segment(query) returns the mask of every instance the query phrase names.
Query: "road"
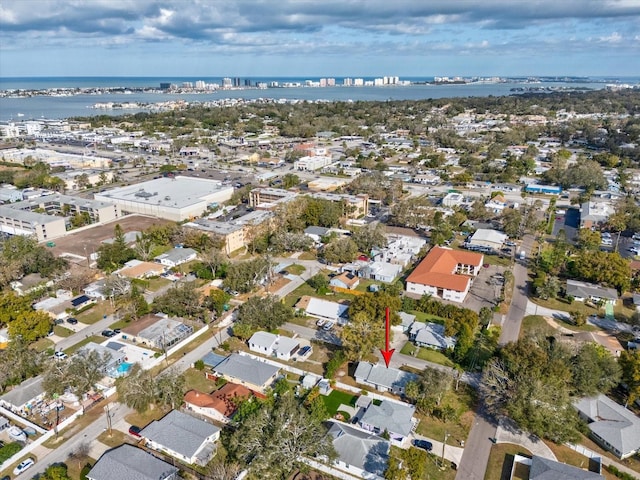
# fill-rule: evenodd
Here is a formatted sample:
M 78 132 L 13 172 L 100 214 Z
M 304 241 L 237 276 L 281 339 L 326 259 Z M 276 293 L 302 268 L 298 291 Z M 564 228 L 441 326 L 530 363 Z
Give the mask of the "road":
M 55 449 L 49 451 L 45 456 L 38 452 L 38 457 L 39 461 L 28 471 L 31 476 L 38 474 L 42 474 L 49 465 L 61 462 L 68 462 L 68 458 L 71 453 L 77 450 L 80 445 L 84 443 L 91 444 L 107 427 L 106 411 L 97 419 L 82 430 L 78 432 Z M 117 403 L 111 403 L 109 410 L 112 425 L 123 421 L 126 416 L 134 411 L 123 404 Z
M 481 406 L 476 415 L 475 422 L 471 429 L 457 473 L 456 480 L 483 480 L 487 466 L 492 444 L 492 439 L 496 439 L 497 423 L 489 417 Z M 526 314 L 528 299 L 527 295 L 528 289 L 528 276 L 526 263 L 530 257 L 535 238 L 527 234 L 523 239 L 519 252 L 524 250 L 527 256 L 526 260 L 518 260 L 513 268 L 514 282 L 514 289 L 511 304 L 503 325 L 498 344 L 503 345 L 518 339 L 522 320 Z

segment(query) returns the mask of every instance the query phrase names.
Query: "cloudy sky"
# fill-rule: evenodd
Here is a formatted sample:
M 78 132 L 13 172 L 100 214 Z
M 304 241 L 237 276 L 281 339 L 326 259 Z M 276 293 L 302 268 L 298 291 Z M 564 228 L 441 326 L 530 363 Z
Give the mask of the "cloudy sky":
M 534 75 L 586 75 L 609 76 L 640 75 L 640 0 L 235 0 L 0 0 L 0 76 L 203 76 L 329 76 Z

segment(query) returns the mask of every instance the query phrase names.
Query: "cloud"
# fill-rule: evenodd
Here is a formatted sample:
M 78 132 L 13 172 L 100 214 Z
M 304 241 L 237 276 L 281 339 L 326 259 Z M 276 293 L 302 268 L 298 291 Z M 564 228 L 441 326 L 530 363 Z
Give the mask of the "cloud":
M 485 0 L 481 2 L 466 0 L 395 0 L 328 0 L 321 2 L 306 0 L 242 0 L 209 2 L 200 0 L 56 0 L 4 0 L 0 12 L 0 29 L 6 32 L 58 32 L 108 34 L 130 34 L 135 31 L 145 31 L 149 27 L 165 32 L 168 36 L 197 39 L 210 38 L 218 41 L 220 31 L 232 31 L 240 33 L 277 32 L 293 32 L 306 33 L 319 31 L 329 26 L 337 26 L 354 30 L 418 35 L 430 33 L 430 26 L 463 24 L 502 29 L 523 28 L 534 22 L 549 22 L 570 19 L 615 18 L 617 19 L 640 18 L 640 2 L 628 0 L 530 0 L 526 2 L 514 2 L 510 0 Z

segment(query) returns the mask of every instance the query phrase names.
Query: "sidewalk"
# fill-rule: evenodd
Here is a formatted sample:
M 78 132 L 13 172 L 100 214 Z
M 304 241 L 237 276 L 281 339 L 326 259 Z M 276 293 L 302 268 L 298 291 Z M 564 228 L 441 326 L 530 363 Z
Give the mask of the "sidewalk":
M 500 420 L 496 434 L 496 443 L 510 443 L 519 445 L 529 450 L 532 454 L 552 460 L 557 461 L 556 457 L 552 450 L 539 438 L 521 431 L 513 423 L 504 420 Z

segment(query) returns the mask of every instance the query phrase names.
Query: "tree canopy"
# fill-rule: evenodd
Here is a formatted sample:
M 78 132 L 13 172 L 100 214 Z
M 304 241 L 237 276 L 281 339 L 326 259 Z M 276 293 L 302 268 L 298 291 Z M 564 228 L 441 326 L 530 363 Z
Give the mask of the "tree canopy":
M 249 415 L 231 436 L 229 443 L 229 453 L 235 459 L 249 465 L 251 477 L 269 480 L 283 480 L 288 476 L 302 457 L 324 456 L 334 459 L 335 453 L 322 422 L 309 413 L 296 399 L 292 392 L 286 391 L 277 398 L 263 403 L 261 408 Z

